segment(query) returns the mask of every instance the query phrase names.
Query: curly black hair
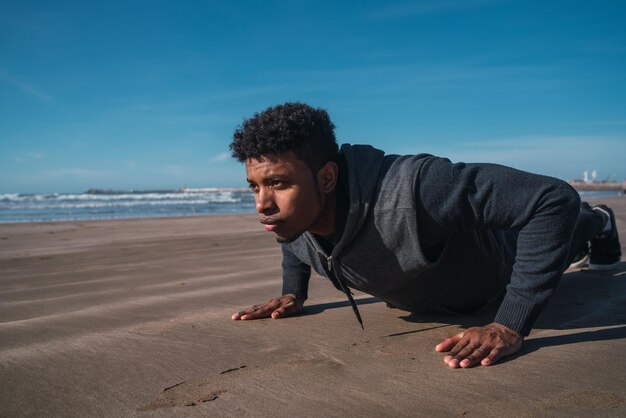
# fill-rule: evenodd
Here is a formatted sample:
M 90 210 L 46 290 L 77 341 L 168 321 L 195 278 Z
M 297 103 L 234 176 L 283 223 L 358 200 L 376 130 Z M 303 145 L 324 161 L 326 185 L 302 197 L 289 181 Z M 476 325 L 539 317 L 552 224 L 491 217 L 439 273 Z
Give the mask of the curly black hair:
M 232 156 L 241 162 L 245 162 L 249 158 L 256 158 L 269 154 L 274 154 L 293 151 L 298 158 L 306 163 L 315 172 L 327 162 L 335 159 L 338 151 L 338 147 L 334 133 L 334 127 L 325 109 L 315 108 L 303 103 L 296 102 L 283 104 L 268 108 L 260 113 L 256 113 L 235 130 L 230 148 L 232 152 Z

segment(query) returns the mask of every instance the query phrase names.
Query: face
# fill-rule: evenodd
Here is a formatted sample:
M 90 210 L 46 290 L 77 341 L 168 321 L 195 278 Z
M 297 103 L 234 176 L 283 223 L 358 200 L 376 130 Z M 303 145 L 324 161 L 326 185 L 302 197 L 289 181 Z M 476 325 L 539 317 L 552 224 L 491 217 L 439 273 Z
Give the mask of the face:
M 292 151 L 284 153 L 260 156 L 246 160 L 246 174 L 250 187 L 254 194 L 256 209 L 260 216 L 260 222 L 264 224 L 266 230 L 275 233 L 277 241 L 282 242 L 292 241 L 306 231 L 319 233 L 327 230 L 330 222 L 334 228 L 334 210 L 330 211 L 328 205 L 328 193 L 334 191 L 334 180 L 330 189 L 328 186 L 328 176 L 324 174 L 324 167 L 317 173 L 313 173 L 304 161 L 298 159 Z

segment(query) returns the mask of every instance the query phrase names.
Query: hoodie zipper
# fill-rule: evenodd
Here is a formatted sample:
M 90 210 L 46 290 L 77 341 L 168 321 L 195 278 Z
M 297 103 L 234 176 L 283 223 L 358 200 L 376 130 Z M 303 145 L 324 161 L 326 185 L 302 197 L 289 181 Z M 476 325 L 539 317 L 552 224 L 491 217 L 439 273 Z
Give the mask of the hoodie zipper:
M 326 258 L 329 276 L 334 276 L 336 280 L 339 284 L 342 290 L 346 295 L 350 303 L 354 313 L 362 329 L 364 330 L 364 325 L 360 313 L 356 304 L 353 298 L 350 290 L 347 285 L 345 285 L 341 271 L 338 267 L 334 269 L 334 275 L 333 273 L 333 255 Z

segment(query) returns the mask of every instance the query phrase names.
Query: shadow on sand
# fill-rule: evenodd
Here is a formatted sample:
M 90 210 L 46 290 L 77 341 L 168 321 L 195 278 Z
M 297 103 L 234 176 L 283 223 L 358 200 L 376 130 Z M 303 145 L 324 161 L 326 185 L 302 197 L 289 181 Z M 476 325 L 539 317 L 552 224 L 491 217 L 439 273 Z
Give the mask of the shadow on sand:
M 300 316 L 316 315 L 323 312 L 328 309 L 333 309 L 345 307 L 351 307 L 349 302 L 347 299 L 343 301 L 332 302 L 313 305 L 306 305 L 304 311 Z M 360 306 L 369 304 L 378 303 L 384 303 L 381 299 L 374 297 L 367 297 L 365 298 L 355 299 L 356 304 Z
M 626 262 L 622 262 L 616 269 L 604 272 L 593 271 L 585 269 L 564 274 L 559 285 L 550 302 L 535 324 L 534 329 L 570 330 L 581 329 L 586 330 L 563 335 L 532 338 L 525 341 L 523 349 L 517 354 L 498 363 L 502 363 L 545 347 L 584 342 L 612 340 L 626 338 Z M 472 315 L 465 316 L 408 314 L 399 318 L 409 322 L 428 324 L 457 324 L 465 328 L 491 323 L 499 304 L 495 303 Z M 348 300 L 337 302 L 307 306 L 303 315 L 314 315 L 329 309 L 349 306 Z M 384 303 L 378 298 L 370 297 L 357 300 L 358 305 L 377 303 Z M 448 325 L 435 325 L 429 327 L 392 335 L 388 337 L 426 331 Z M 597 330 L 587 330 L 586 328 L 611 327 Z

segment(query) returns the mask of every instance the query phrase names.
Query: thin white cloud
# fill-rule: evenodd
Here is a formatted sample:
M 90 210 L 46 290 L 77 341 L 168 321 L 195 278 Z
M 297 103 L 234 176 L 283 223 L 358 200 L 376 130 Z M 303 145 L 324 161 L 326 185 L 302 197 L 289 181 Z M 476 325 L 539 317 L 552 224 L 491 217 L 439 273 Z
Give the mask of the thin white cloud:
M 185 119 L 178 112 L 187 112 L 189 108 L 201 109 L 208 105 L 217 104 L 223 109 L 229 104 L 236 105 L 236 109 L 240 110 L 242 100 L 248 100 L 266 97 L 284 92 L 291 92 L 295 86 L 282 80 L 274 83 L 266 83 L 262 82 L 238 88 L 226 88 L 214 90 L 209 94 L 205 93 L 194 95 L 190 95 L 175 100 L 155 101 L 148 103 L 141 102 L 131 103 L 118 109 L 121 114 L 135 113 L 170 114 L 174 113 L 176 116 L 165 121 L 185 122 L 189 120 L 214 121 L 226 118 L 240 118 L 239 112 L 233 115 L 229 112 L 213 109 L 209 112 L 198 112 Z
M 626 119 L 620 120 L 615 119 L 617 120 L 601 120 L 589 122 L 594 125 L 605 126 L 622 126 L 626 125 Z
M 231 156 L 230 153 L 226 152 L 218 154 L 211 158 L 211 161 L 216 162 L 228 160 Z
M 27 152 L 19 154 L 18 155 L 14 157 L 14 160 L 19 163 L 35 160 L 40 160 L 46 157 L 47 156 L 43 153 L 39 152 Z
M 164 166 L 159 170 L 158 170 L 160 174 L 166 175 L 169 176 L 182 176 L 187 174 L 188 172 L 187 168 L 185 166 L 178 164 L 169 164 Z
M 501 164 L 520 169 L 567 179 L 581 176 L 583 171 L 597 169 L 600 180 L 609 178 L 621 180 L 623 169 L 622 155 L 626 155 L 626 137 L 612 136 L 587 136 L 531 135 L 527 136 L 480 141 L 458 142 L 452 145 L 415 150 L 401 150 L 401 153 L 410 153 L 425 152 L 449 158 L 454 162 L 487 162 Z
M 304 79 L 309 80 L 313 91 L 337 91 L 358 89 L 361 93 L 396 98 L 409 91 L 438 90 L 463 87 L 469 85 L 492 89 L 503 89 L 509 92 L 513 89 L 527 91 L 532 88 L 548 89 L 566 85 L 568 81 L 562 79 L 563 69 L 555 66 L 535 65 L 487 65 L 478 60 L 464 60 L 442 64 L 386 65 L 376 65 L 328 70 L 316 70 L 282 73 L 279 77 L 292 81 L 294 85 Z
M 23 93 L 40 101 L 46 103 L 51 103 L 53 100 L 52 96 L 45 93 L 33 86 L 33 85 L 18 79 L 8 72 L 0 68 L 0 81 L 1 81 L 17 89 Z
M 64 168 L 52 170 L 45 171 L 43 174 L 46 176 L 55 177 L 70 177 L 86 179 L 97 179 L 108 176 L 112 173 L 106 172 L 108 171 L 68 167 L 70 168 Z

